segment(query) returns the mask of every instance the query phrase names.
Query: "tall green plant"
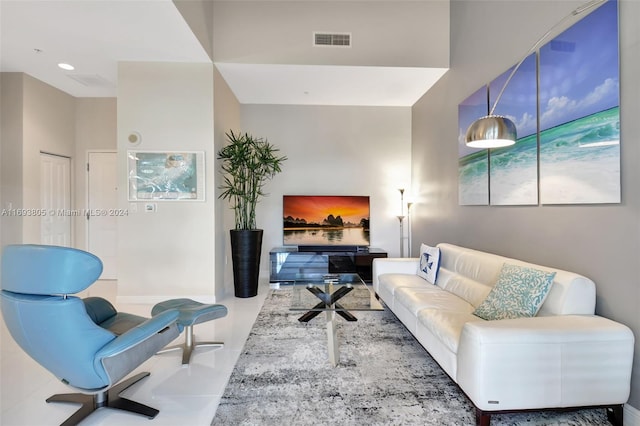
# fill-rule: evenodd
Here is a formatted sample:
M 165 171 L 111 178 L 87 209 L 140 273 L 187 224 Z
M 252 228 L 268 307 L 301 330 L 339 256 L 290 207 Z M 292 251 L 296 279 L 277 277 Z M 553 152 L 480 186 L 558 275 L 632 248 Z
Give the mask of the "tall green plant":
M 256 229 L 256 221 L 255 210 L 260 197 L 265 196 L 263 189 L 266 182 L 281 171 L 281 164 L 288 158 L 278 155 L 279 150 L 263 138 L 256 138 L 247 133 L 237 134 L 232 131 L 226 134 L 229 143 L 218 152 L 217 158 L 222 161 L 221 171 L 223 175 L 223 182 L 220 188 L 224 191 L 218 196 L 230 202 L 235 214 L 235 229 Z

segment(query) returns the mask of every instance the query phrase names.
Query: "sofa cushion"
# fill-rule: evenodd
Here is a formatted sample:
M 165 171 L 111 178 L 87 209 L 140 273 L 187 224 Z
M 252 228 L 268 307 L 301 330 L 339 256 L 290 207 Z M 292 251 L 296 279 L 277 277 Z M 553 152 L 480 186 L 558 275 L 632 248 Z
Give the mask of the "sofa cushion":
M 496 320 L 535 316 L 542 305 L 548 293 L 556 272 L 549 272 L 527 267 L 505 263 L 502 268 L 497 282 L 487 297 L 478 308 L 474 311 L 474 315 L 487 320 Z
M 437 247 L 432 247 L 425 244 L 421 244 L 419 262 L 419 267 L 417 273 L 418 275 L 432 284 L 435 284 L 440 262 L 440 249 Z
M 492 287 L 483 284 L 461 275 L 454 274 L 442 287 L 445 290 L 463 299 L 475 307 L 477 307 L 485 300 L 492 288 Z M 444 273 L 445 269 L 440 271 Z
M 394 296 L 394 303 L 402 305 L 410 311 L 413 315 L 417 315 L 420 310 L 425 308 L 444 309 L 469 313 L 473 311 L 474 307 L 462 299 L 454 295 L 435 286 L 428 286 L 423 288 L 419 288 L 401 287 L 396 289 Z
M 394 303 L 395 305 L 395 293 L 398 288 L 408 287 L 411 288 L 419 288 L 434 287 L 423 279 L 417 276 L 415 272 L 410 274 L 402 273 L 389 273 L 378 275 L 378 282 L 376 292 L 379 296 L 391 310 L 395 312 Z M 413 272 L 417 267 L 417 263 L 413 267 Z
M 393 297 L 397 288 L 408 287 L 415 287 L 419 288 L 426 287 L 431 287 L 425 280 L 414 274 L 383 274 L 378 277 L 379 289 L 387 292 Z
M 475 281 L 492 287 L 496 281 L 503 265 L 509 259 L 496 255 L 443 243 L 437 245 L 441 250 L 441 254 L 440 269 L 445 268 L 458 275 L 461 275 Z
M 461 311 L 432 308 L 426 308 L 419 311 L 417 317 L 419 323 L 427 329 L 435 336 L 451 351 L 457 354 L 458 346 L 463 327 L 467 322 L 478 321 L 484 321 L 468 311 Z

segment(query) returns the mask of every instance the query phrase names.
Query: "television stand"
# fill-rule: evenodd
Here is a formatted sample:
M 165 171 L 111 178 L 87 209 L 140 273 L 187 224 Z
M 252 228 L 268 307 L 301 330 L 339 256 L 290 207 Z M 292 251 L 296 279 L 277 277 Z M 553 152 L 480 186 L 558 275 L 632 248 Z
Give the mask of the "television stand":
M 301 251 L 296 247 L 277 247 L 270 250 L 270 283 L 293 283 L 299 274 L 357 273 L 367 283 L 372 282 L 372 263 L 374 258 L 387 258 L 387 252 L 377 248 L 370 248 L 366 251 L 334 251 L 325 247 L 317 247 L 318 250 Z
M 359 246 L 352 245 L 346 246 L 325 246 L 319 245 L 321 246 L 311 245 L 299 245 L 297 251 L 300 252 L 355 252 L 359 251 Z

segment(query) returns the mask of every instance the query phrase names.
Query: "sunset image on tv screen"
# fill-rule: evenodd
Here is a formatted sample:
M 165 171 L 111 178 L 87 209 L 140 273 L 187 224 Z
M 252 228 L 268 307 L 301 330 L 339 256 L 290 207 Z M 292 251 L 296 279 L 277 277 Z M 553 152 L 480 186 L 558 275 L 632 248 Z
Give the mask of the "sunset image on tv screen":
M 284 195 L 283 200 L 283 225 L 284 245 L 346 245 L 369 246 L 369 223 L 370 205 L 368 196 L 298 196 Z

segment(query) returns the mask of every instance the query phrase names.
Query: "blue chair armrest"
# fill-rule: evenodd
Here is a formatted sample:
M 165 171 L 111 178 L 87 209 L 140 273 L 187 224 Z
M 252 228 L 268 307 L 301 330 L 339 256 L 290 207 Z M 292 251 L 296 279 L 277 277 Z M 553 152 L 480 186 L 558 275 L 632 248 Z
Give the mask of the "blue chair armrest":
M 151 318 L 139 325 L 131 329 L 114 339 L 97 352 L 95 358 L 97 360 L 116 355 L 136 345 L 175 323 L 179 316 L 178 310 L 169 310 Z

